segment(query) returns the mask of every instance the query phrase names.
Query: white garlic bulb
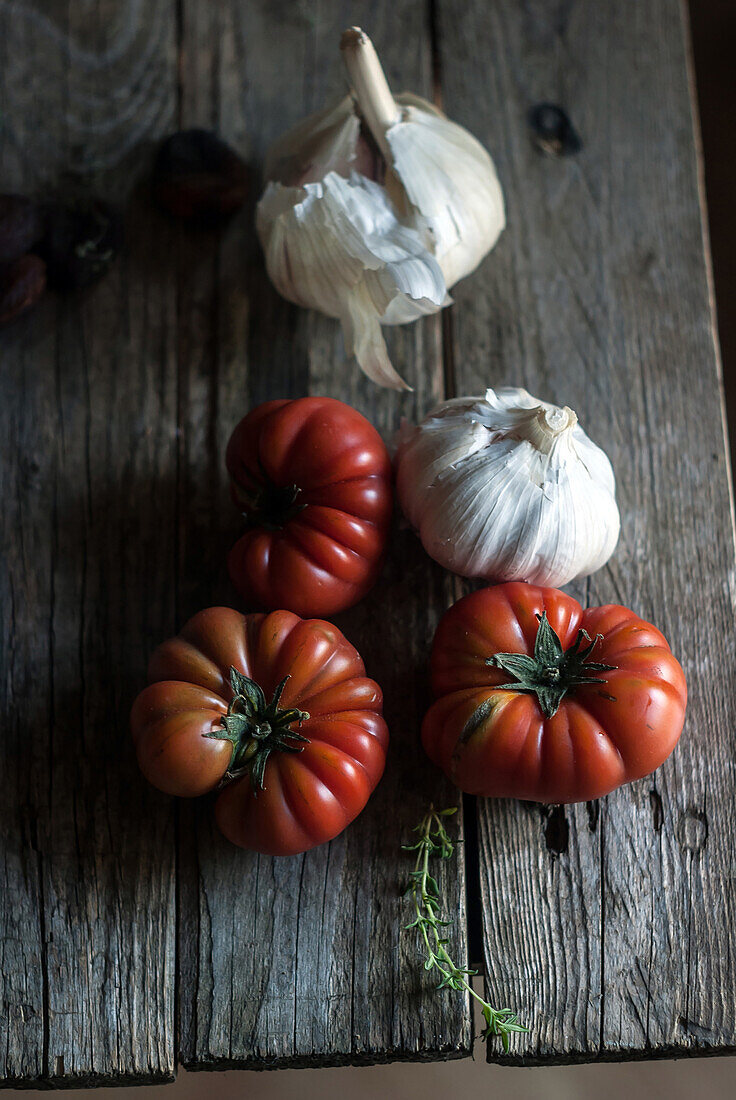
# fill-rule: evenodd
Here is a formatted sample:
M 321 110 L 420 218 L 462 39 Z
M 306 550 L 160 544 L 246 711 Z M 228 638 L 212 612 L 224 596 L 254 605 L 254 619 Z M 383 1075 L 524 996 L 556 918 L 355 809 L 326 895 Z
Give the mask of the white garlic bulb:
M 267 187 L 258 205 L 256 224 L 270 278 L 285 298 L 341 320 L 348 351 L 375 382 L 395 388 L 407 388 L 390 363 L 380 326 L 407 323 L 450 304 L 448 288 L 472 271 L 495 243 L 505 224 L 502 192 L 489 154 L 466 130 L 445 118 L 433 105 L 408 92 L 393 98 L 370 39 L 356 27 L 344 32 L 341 46 L 354 94 L 303 121 L 271 147 L 266 163 Z
M 536 399 L 523 388 L 488 389 L 484 397 L 457 398 L 441 405 L 416 427 L 402 426 L 396 458 L 397 491 L 404 514 L 419 534 L 427 553 L 446 568 L 462 575 L 496 581 L 519 580 L 557 587 L 598 570 L 609 559 L 618 541 L 620 523 L 613 470 L 606 454 L 586 436 L 570 407 L 561 408 Z

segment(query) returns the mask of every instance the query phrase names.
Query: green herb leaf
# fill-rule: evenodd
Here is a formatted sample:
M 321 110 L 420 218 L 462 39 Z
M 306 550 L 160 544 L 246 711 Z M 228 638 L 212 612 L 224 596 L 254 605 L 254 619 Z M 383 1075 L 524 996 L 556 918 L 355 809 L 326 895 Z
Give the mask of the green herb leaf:
M 477 971 L 456 966 L 448 951 L 450 940 L 443 936 L 440 929 L 452 925 L 452 921 L 438 917 L 440 906 L 440 890 L 437 881 L 429 872 L 429 862 L 431 855 L 446 859 L 452 856 L 454 848 L 442 819 L 456 812 L 457 806 L 440 812 L 431 807 L 414 831 L 420 835 L 416 844 L 402 846 L 403 851 L 417 851 L 415 867 L 410 874 L 410 884 L 403 896 L 411 896 L 414 907 L 414 919 L 404 926 L 406 930 L 417 929 L 420 934 L 420 943 L 425 955 L 423 966 L 426 971 L 437 970 L 440 979 L 437 988 L 469 993 L 480 1004 L 486 1025 L 483 1035 L 484 1040 L 494 1037 L 500 1038 L 504 1050 L 509 1051 L 509 1034 L 528 1030 L 518 1022 L 517 1015 L 507 1008 L 495 1009 L 474 990 L 470 981 Z

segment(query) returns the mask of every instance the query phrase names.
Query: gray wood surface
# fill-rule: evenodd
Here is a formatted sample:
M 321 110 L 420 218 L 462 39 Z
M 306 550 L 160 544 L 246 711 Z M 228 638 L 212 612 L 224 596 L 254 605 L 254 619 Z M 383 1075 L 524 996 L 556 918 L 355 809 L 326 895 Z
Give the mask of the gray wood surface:
M 70 298 L 49 297 L 1 335 L 0 478 L 5 569 L 0 572 L 2 760 L 0 954 L 0 1078 L 6 1083 L 97 1084 L 167 1079 L 180 1061 L 190 1068 L 289 1066 L 460 1056 L 471 1050 L 471 1016 L 465 999 L 437 992 L 418 959 L 399 896 L 409 865 L 398 849 L 429 800 L 450 805 L 456 798 L 420 753 L 417 727 L 428 700 L 425 660 L 435 623 L 461 586 L 426 559 L 415 537 L 397 525 L 382 582 L 371 598 L 337 620 L 384 688 L 393 739 L 386 778 L 360 821 L 328 847 L 285 861 L 253 856 L 230 847 L 215 831 L 208 801 L 174 804 L 138 779 L 128 738 L 126 717 L 152 647 L 202 605 L 237 602 L 223 564 L 239 524 L 228 498 L 222 454 L 230 429 L 251 405 L 274 396 L 327 393 L 359 407 L 390 438 L 401 416 L 416 418 L 442 397 L 508 382 L 572 406 L 615 462 L 622 508 L 623 538 L 611 566 L 574 591 L 582 600 L 627 602 L 663 627 L 688 673 L 692 694 L 686 732 L 674 758 L 656 775 L 593 806 L 551 811 L 520 804 L 477 804 L 480 870 L 470 858 L 467 891 L 461 814 L 458 860 L 443 880 L 458 959 L 468 956 L 468 920 L 482 916 L 488 996 L 516 1007 L 533 1030 L 514 1040 L 508 1061 L 549 1062 L 713 1052 L 734 1048 L 734 717 L 733 546 L 720 391 L 701 229 L 682 17 L 676 0 L 531 2 L 261 3 L 121 0 L 95 8 L 54 0 L 0 6 L 0 187 L 40 188 L 71 167 L 129 206 L 127 252 L 100 285 Z M 344 87 L 336 41 L 350 22 L 370 30 L 393 85 L 431 94 L 437 81 L 448 113 L 470 127 L 492 150 L 507 197 L 509 225 L 493 255 L 456 291 L 453 311 L 389 335 L 395 365 L 416 388 L 407 396 L 377 390 L 346 363 L 337 327 L 283 303 L 267 282 L 252 227 L 262 154 L 277 133 Z M 143 183 L 158 136 L 190 124 L 215 127 L 254 163 L 252 202 L 221 232 L 182 228 L 152 209 Z M 526 122 L 529 107 L 545 99 L 564 105 L 584 142 L 576 157 L 547 159 L 532 146 Z
M 238 851 L 217 835 L 207 803 L 180 807 L 180 978 L 181 1060 L 189 1068 L 320 1065 L 462 1055 L 471 1049 L 471 1016 L 465 998 L 435 993 L 433 977 L 422 970 L 414 937 L 400 931 L 407 918 L 400 894 L 412 864 L 400 850 L 429 800 L 452 805 L 454 795 L 421 756 L 417 733 L 426 698 L 425 657 L 438 616 L 448 601 L 448 582 L 424 555 L 411 533 L 397 530 L 381 584 L 362 605 L 335 620 L 361 651 L 370 674 L 383 685 L 392 739 L 386 777 L 360 820 L 330 845 L 295 858 L 276 860 Z M 222 456 L 229 431 L 252 404 L 269 398 L 309 393 L 335 396 L 359 408 L 390 438 L 401 416 L 417 417 L 443 394 L 439 319 L 393 334 L 395 362 L 417 386 L 412 396 L 380 391 L 345 362 L 342 340 L 333 323 L 289 306 L 269 285 L 254 236 L 252 207 L 207 252 L 192 246 L 180 268 L 182 334 L 179 373 L 182 406 L 179 601 L 180 620 L 211 600 L 236 601 L 224 570 L 224 551 L 235 539 L 239 523 L 230 506 Z M 422 6 L 403 1 L 382 12 L 369 3 L 325 5 L 312 17 L 305 5 L 184 4 L 182 123 L 213 126 L 246 149 L 258 168 L 269 143 L 288 126 L 345 88 L 337 46 L 342 28 L 357 20 L 368 23 L 396 84 L 431 91 L 430 40 Z M 461 958 L 467 955 L 463 864 L 461 856 L 444 882 L 449 910 L 455 915 L 454 945 Z
M 3 947 L 0 1075 L 8 1081 L 96 1084 L 167 1077 L 179 1059 L 190 1067 L 317 1064 L 457 1056 L 471 1049 L 471 1016 L 464 998 L 435 993 L 433 977 L 423 972 L 400 898 L 411 861 L 399 850 L 429 799 L 451 804 L 454 795 L 418 752 L 418 723 L 427 698 L 425 658 L 437 618 L 449 599 L 448 582 L 407 531 L 399 531 L 378 597 L 339 620 L 386 691 L 393 738 L 388 775 L 365 816 L 328 848 L 285 862 L 255 857 L 228 846 L 215 831 L 209 803 L 176 805 L 148 789 L 136 774 L 127 734 L 127 714 L 152 646 L 202 605 L 237 601 L 224 572 L 225 553 L 239 531 L 224 480 L 223 450 L 230 429 L 252 404 L 276 396 L 328 393 L 361 407 L 390 438 L 402 414 L 415 418 L 443 395 L 439 320 L 394 335 L 395 362 L 417 383 L 414 396 L 380 392 L 344 363 L 343 343 L 332 324 L 294 309 L 270 289 L 253 235 L 253 203 L 222 232 L 181 228 L 150 208 L 144 184 L 154 138 L 179 125 L 215 126 L 251 159 L 257 173 L 266 146 L 284 127 L 344 88 L 337 46 L 341 29 L 357 17 L 371 22 L 392 76 L 431 92 L 430 34 L 421 7 L 406 2 L 371 20 L 371 5 L 331 5 L 316 21 L 307 5 L 181 4 L 113 4 L 110 21 L 90 25 L 88 11 L 50 3 L 4 11 L 3 109 L 13 122 L 3 135 L 3 186 L 30 188 L 56 178 L 64 166 L 95 174 L 98 189 L 129 202 L 127 255 L 98 287 L 69 299 L 47 298 L 36 312 L 2 334 L 5 521 L 10 566 L 3 591 L 7 704 L 2 745 L 12 785 L 2 812 L 7 903 L 0 914 Z M 458 958 L 467 954 L 462 854 L 444 881 Z M 175 1050 L 175 999 L 180 1017 Z
M 151 644 L 175 626 L 172 562 L 176 559 L 175 461 L 176 435 L 176 286 L 150 257 L 164 252 L 169 231 L 145 204 L 132 202 L 128 220 L 129 251 L 97 286 L 67 298 L 49 296 L 33 311 L 0 333 L 2 484 L 0 586 L 3 798 L 0 802 L 0 1076 L 8 1084 L 41 1080 L 64 1085 L 169 1079 L 174 1074 L 175 840 L 173 803 L 140 783 L 127 729 L 130 701 L 143 680 Z M 90 25 L 88 10 L 75 5 L 5 6 L 0 10 L 0 72 L 2 76 L 2 188 L 34 188 L 56 177 L 61 165 L 96 169 L 102 193 L 127 196 L 138 158 L 126 156 L 130 143 L 152 137 L 170 124 L 167 114 L 175 88 L 173 4 L 123 6 L 109 23 Z M 123 105 L 135 115 L 124 123 Z
M 685 732 L 673 758 L 654 776 L 610 795 L 598 805 L 548 813 L 520 803 L 482 802 L 478 804 L 487 983 L 492 999 L 513 1003 L 533 1030 L 515 1040 L 509 1060 L 534 1063 L 716 1052 L 736 1047 L 734 927 L 735 748 L 733 536 L 719 374 L 699 205 L 696 148 L 687 75 L 686 30 L 677 0 L 651 0 L 647 3 L 476 3 L 440 1 L 440 74 L 446 112 L 471 127 L 493 152 L 507 196 L 509 225 L 496 251 L 472 280 L 456 288 L 452 346 L 457 392 L 480 393 L 487 384 L 522 384 L 538 396 L 575 407 L 585 428 L 610 453 L 617 475 L 622 518 L 622 539 L 610 565 L 574 591 L 588 603 L 626 603 L 664 629 L 689 678 L 690 700 Z M 533 147 L 525 118 L 530 107 L 547 100 L 565 107 L 584 144 L 573 158 L 546 158 Z

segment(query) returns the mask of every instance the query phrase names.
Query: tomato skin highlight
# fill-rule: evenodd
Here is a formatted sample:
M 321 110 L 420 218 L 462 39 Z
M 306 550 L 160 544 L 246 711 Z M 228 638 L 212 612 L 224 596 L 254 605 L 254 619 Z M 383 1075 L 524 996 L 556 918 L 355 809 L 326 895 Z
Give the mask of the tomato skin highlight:
M 304 620 L 289 611 L 245 615 L 228 608 L 209 608 L 193 616 L 178 635 L 159 646 L 149 661 L 149 684 L 135 700 L 131 714 L 131 728 L 140 769 L 153 785 L 170 794 L 194 798 L 222 786 L 215 805 L 215 816 L 222 833 L 236 845 L 270 855 L 294 855 L 333 839 L 357 817 L 383 775 L 389 733 L 382 715 L 383 697 L 380 687 L 366 676 L 362 658 L 337 628 L 323 620 Z M 209 734 L 220 732 L 234 694 L 230 681 L 231 668 L 258 684 L 269 700 L 286 676 L 278 708 L 309 713 L 298 725 L 298 733 L 309 739 L 295 751 L 273 750 L 266 760 L 262 790 L 254 790 L 250 770 L 241 768 L 237 778 L 229 778 L 235 748 L 230 740 Z
M 249 527 L 229 552 L 228 565 L 231 580 L 249 606 L 268 610 L 286 607 L 303 617 L 323 617 L 342 611 L 364 597 L 378 579 L 389 531 L 393 502 L 391 461 L 382 439 L 374 427 L 354 408 L 331 398 L 311 397 L 268 402 L 253 409 L 234 429 L 225 453 L 233 499 L 246 517 Z
M 661 632 L 626 608 L 614 604 L 585 610 L 571 597 L 557 590 L 513 582 L 479 590 L 458 601 L 442 618 L 434 638 L 431 660 L 432 687 L 436 699 L 424 718 L 421 738 L 429 756 L 463 792 L 486 797 L 510 797 L 550 804 L 593 800 L 658 768 L 674 749 L 683 728 L 687 698 L 685 675 Z M 577 683 L 561 700 L 555 714 L 546 717 L 537 694 L 500 688 L 514 681 L 507 670 L 487 664 L 496 654 L 523 654 L 533 658 L 540 618 L 545 614 L 565 653 L 572 648 L 581 629 L 592 638 L 602 634 L 590 659 L 616 668 L 591 673 L 598 683 Z
M 219 726 L 228 708 L 220 697 L 191 684 L 164 681 L 150 685 L 136 698 L 131 715 L 131 725 L 140 768 L 152 784 L 166 793 L 182 797 L 195 797 L 207 793 L 218 785 L 230 762 L 233 747 L 226 741 L 205 736 Z

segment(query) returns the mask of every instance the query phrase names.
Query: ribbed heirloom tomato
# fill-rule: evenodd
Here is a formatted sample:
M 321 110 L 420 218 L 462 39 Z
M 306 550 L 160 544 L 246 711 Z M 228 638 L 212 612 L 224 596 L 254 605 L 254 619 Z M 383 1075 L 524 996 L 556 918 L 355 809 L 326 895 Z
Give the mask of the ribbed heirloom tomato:
M 431 661 L 432 685 L 437 698 L 425 717 L 421 736 L 427 753 L 464 792 L 484 796 L 511 797 L 551 804 L 593 800 L 656 769 L 671 753 L 683 728 L 687 694 L 685 676 L 661 632 L 623 606 L 609 605 L 585 610 L 571 597 L 557 590 L 515 582 L 482 589 L 458 601 L 442 618 L 434 639 Z
M 322 620 L 303 620 L 289 611 L 246 615 L 218 606 L 201 611 L 189 621 L 179 635 L 163 643 L 153 654 L 149 666 L 150 685 L 136 698 L 130 719 L 140 770 L 153 785 L 170 794 L 189 797 L 202 795 L 225 783 L 215 805 L 216 820 L 223 834 L 237 845 L 271 855 L 298 854 L 335 837 L 361 812 L 384 771 L 388 734 L 382 714 L 382 692 L 376 683 L 366 677 L 362 658 L 336 627 Z
M 243 512 L 248 528 L 230 552 L 228 563 L 232 581 L 251 606 L 268 609 L 286 607 L 303 616 L 326 616 L 348 608 L 364 596 L 376 581 L 387 539 L 392 509 L 391 466 L 387 450 L 375 428 L 353 408 L 330 398 L 309 397 L 293 400 L 274 400 L 254 408 L 236 427 L 227 446 L 226 459 L 234 499 Z

